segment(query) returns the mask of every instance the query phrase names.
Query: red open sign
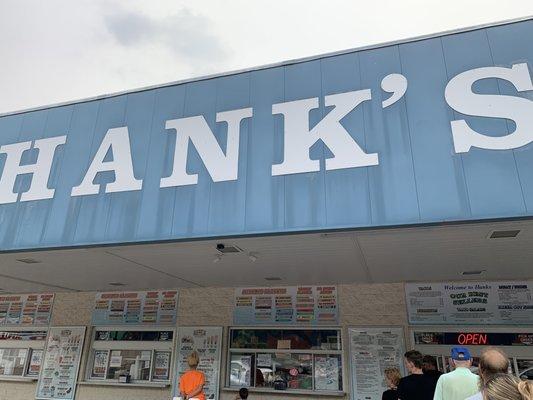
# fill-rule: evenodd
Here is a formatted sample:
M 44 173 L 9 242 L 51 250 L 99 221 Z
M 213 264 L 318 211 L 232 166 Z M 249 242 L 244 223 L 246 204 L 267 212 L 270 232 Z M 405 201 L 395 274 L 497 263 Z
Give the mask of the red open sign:
M 487 345 L 488 343 L 488 338 L 487 334 L 479 333 L 460 333 L 457 338 L 457 342 L 462 345 Z

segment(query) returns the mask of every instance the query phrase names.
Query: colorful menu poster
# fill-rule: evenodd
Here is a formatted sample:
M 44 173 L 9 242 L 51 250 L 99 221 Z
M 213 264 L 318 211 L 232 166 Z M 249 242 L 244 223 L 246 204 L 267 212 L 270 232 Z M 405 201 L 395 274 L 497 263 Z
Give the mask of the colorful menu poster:
M 197 352 L 200 358 L 198 369 L 204 373 L 206 380 L 204 388 L 206 399 L 211 400 L 218 400 L 219 396 L 219 380 L 221 357 L 222 332 L 222 327 L 181 327 L 178 332 L 177 355 L 177 372 L 175 382 L 179 381 L 179 377 L 188 370 L 187 358 L 193 351 Z M 179 391 L 177 385 L 174 385 L 174 392 L 173 396 L 179 396 Z
M 74 398 L 79 367 L 83 347 L 85 332 L 85 327 L 52 327 L 49 331 L 43 360 L 37 386 L 36 399 L 66 399 L 73 400 Z
M 384 369 L 394 367 L 403 371 L 404 338 L 403 328 L 397 327 L 388 327 L 372 328 L 349 328 L 350 359 L 352 382 L 352 400 L 381 400 L 382 394 L 387 388 L 384 378 Z
M 533 324 L 533 281 L 509 281 L 507 282 L 462 282 L 440 283 L 410 283 L 405 286 L 407 306 L 410 324 L 503 324 L 516 325 Z
M 42 294 L 7 295 L 0 296 L 0 325 L 49 325 L 54 298 L 54 294 L 50 293 Z
M 239 325 L 334 325 L 338 323 L 338 303 L 336 286 L 300 286 L 296 287 L 237 288 L 235 292 L 234 313 L 234 324 Z
M 119 292 L 105 292 L 96 294 L 93 312 L 93 325 L 148 325 L 152 324 L 165 325 L 175 325 L 177 312 L 178 290 L 161 290 L 159 291 Z

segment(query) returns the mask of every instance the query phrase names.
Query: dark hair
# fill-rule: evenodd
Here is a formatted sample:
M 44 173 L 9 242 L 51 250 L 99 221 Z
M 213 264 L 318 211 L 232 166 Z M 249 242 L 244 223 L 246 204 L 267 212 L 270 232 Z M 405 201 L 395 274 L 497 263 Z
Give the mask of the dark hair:
M 412 363 L 416 368 L 422 368 L 423 359 L 423 355 L 418 351 L 414 350 L 412 350 L 405 353 L 404 356 L 407 360 L 408 361 Z
M 423 368 L 429 370 L 433 370 L 431 369 L 438 370 L 438 365 L 437 360 L 434 356 L 430 355 L 424 355 L 422 360 Z
M 239 391 L 239 395 L 241 399 L 247 399 L 249 394 L 248 389 L 246 388 L 241 388 Z

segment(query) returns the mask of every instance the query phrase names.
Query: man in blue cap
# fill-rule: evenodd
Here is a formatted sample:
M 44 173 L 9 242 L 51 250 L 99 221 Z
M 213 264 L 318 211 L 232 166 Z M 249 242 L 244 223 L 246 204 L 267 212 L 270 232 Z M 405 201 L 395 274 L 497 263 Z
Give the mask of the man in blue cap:
M 438 379 L 434 396 L 434 400 L 463 400 L 477 393 L 479 389 L 479 377 L 471 372 L 469 369 L 472 363 L 472 359 L 468 349 L 461 347 L 454 347 L 451 351 L 451 362 L 455 369 L 451 372 L 443 375 Z

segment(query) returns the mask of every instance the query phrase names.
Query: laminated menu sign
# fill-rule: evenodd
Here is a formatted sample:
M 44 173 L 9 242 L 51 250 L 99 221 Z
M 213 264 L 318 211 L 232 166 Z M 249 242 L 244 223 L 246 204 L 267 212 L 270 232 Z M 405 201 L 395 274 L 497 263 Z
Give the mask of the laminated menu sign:
M 234 323 L 238 325 L 326 325 L 333 325 L 338 323 L 338 313 L 337 290 L 336 286 L 300 286 L 296 287 L 237 288 L 235 292 L 234 313 Z
M 78 373 L 85 333 L 85 327 L 52 327 L 49 331 L 43 360 L 37 386 L 36 399 L 44 399 L 70 400 L 74 399 Z
M 390 328 L 386 327 L 374 328 L 349 328 L 350 359 L 352 382 L 352 400 L 381 400 L 382 394 L 387 388 L 384 378 L 384 369 L 394 367 L 403 370 L 403 366 L 402 357 L 404 353 L 404 341 L 402 328 Z
M 315 368 L 315 390 L 334 391 L 340 391 L 339 378 L 339 358 L 326 355 L 317 355 L 314 362 Z
M 204 392 L 207 400 L 218 400 L 220 364 L 222 337 L 222 327 L 181 327 L 178 332 L 177 371 L 178 378 L 189 369 L 187 363 L 187 358 L 193 351 L 197 352 L 200 358 L 198 369 L 205 374 L 205 381 Z M 178 395 L 178 389 L 175 385 L 174 390 L 174 396 Z
M 54 297 L 53 293 L 45 293 L 43 294 L 6 295 L 0 297 L 0 325 L 49 325 L 50 319 Z
M 406 298 L 410 324 L 512 324 L 533 324 L 533 281 L 508 281 L 506 282 L 461 282 L 439 283 L 416 283 L 406 284 Z
M 176 323 L 177 305 L 177 300 L 178 294 L 177 290 L 162 290 L 160 291 L 120 292 L 105 292 L 96 294 L 93 312 L 93 325 L 148 325 L 152 324 L 165 325 L 173 325 Z

